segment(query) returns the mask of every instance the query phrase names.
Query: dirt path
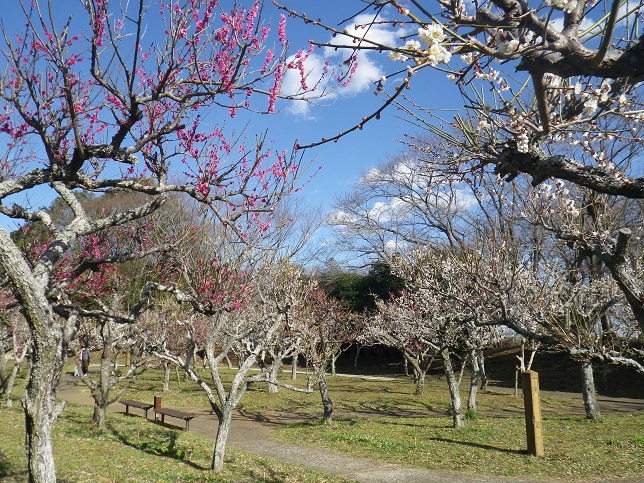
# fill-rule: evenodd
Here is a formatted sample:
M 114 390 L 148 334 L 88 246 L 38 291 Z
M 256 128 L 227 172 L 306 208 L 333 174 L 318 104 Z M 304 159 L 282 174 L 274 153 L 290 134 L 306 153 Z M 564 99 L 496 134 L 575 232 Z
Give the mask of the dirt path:
M 392 482 L 417 483 L 447 482 L 454 483 L 489 483 L 545 481 L 537 480 L 474 477 L 470 476 L 448 474 L 424 469 L 412 468 L 344 455 L 316 448 L 279 441 L 272 438 L 272 432 L 278 427 L 297 421 L 314 420 L 319 418 L 319 414 L 270 411 L 246 411 L 238 410 L 234 417 L 228 441 L 229 446 L 264 456 L 288 462 L 292 464 L 366 483 L 388 483 Z M 93 401 L 86 391 L 81 390 L 80 381 L 69 374 L 65 374 L 59 387 L 59 397 L 69 402 L 85 405 L 92 405 Z M 208 438 L 214 438 L 217 427 L 216 417 L 207 409 L 201 408 L 184 408 L 199 415 L 190 424 L 190 431 Z M 602 411 L 621 411 L 630 412 L 644 410 L 644 401 L 631 399 L 598 397 Z M 336 411 L 337 417 L 396 416 L 390 413 L 380 414 L 374 412 L 354 413 Z M 581 395 L 566 393 L 556 393 L 546 392 L 547 396 L 556 397 L 577 398 L 581 399 Z M 515 408 L 507 411 L 480 411 L 485 414 L 508 414 L 521 412 Z M 397 416 L 427 416 L 428 412 L 400 412 Z M 117 403 L 109 407 L 111 411 L 124 412 L 124 406 Z M 579 408 L 569 408 L 571 413 L 583 413 L 583 402 Z M 143 416 L 143 411 L 131 407 L 130 412 Z M 494 388 L 495 391 L 505 392 L 507 388 Z M 630 483 L 625 480 L 618 480 L 622 483 Z M 445 415 L 436 411 L 435 415 Z

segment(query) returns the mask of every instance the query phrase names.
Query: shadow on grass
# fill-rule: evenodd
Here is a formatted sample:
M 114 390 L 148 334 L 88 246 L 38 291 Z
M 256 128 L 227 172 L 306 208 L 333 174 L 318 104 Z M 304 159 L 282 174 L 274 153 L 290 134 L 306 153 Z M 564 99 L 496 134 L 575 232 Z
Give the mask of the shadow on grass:
M 211 468 L 202 466 L 188 460 L 188 455 L 187 451 L 177 447 L 177 433 L 174 431 L 167 434 L 153 434 L 149 432 L 136 438 L 134 438 L 124 432 L 119 432 L 117 428 L 108 423 L 106 429 L 110 431 L 116 438 L 120 442 L 124 445 L 152 455 L 161 456 L 178 460 L 194 469 L 202 471 L 208 470 Z
M 418 402 L 418 408 L 403 409 L 392 403 L 372 403 L 363 403 L 355 405 L 351 408 L 346 409 L 346 411 L 363 416 L 391 418 L 397 417 L 414 418 L 439 417 L 447 415 L 445 411 L 439 410 L 429 403 Z
M 0 451 L 0 480 L 7 483 L 18 482 L 26 481 L 27 477 L 27 469 L 20 469 L 13 465 L 2 451 Z
M 260 423 L 269 424 L 279 424 L 274 418 L 270 417 L 265 413 L 259 411 L 253 410 L 245 410 L 241 408 L 238 408 L 237 411 L 239 415 L 249 420 Z
M 453 440 L 451 439 L 437 437 L 433 437 L 428 439 L 434 441 L 448 443 L 456 444 L 464 446 L 474 447 L 486 450 L 498 451 L 499 452 L 509 454 L 524 455 L 528 454 L 526 450 L 513 450 L 505 448 L 501 448 L 489 445 L 484 444 Z
M 245 476 L 247 476 L 251 479 L 248 481 L 254 481 L 266 483 L 284 483 L 285 479 L 285 476 L 283 472 L 274 470 L 264 464 L 260 463 L 261 469 L 248 470 L 244 471 Z

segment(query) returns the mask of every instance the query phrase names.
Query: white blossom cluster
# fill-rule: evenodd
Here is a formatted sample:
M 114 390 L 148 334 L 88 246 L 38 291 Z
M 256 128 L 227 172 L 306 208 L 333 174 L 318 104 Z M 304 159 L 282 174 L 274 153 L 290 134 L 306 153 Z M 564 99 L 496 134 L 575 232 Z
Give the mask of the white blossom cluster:
M 438 23 L 433 23 L 418 29 L 418 36 L 421 41 L 414 39 L 408 40 L 402 48 L 403 51 L 411 51 L 417 54 L 413 57 L 418 65 L 427 64 L 433 66 L 443 63 L 448 64 L 451 58 L 451 53 L 441 44 L 445 39 L 445 33 L 442 26 Z M 408 60 L 411 56 L 399 51 L 392 51 L 389 55 L 390 60 L 404 62 Z
M 558 179 L 553 185 L 549 183 L 542 183 L 534 194 L 534 199 L 543 201 L 550 205 L 550 207 L 541 206 L 536 209 L 536 213 L 542 212 L 551 218 L 563 216 L 566 220 L 577 220 L 581 213 L 578 200 L 570 196 L 570 192 L 563 181 Z M 529 219 L 532 216 L 525 216 Z
M 498 29 L 495 33 L 494 40 L 497 46 L 498 51 L 503 54 L 509 54 L 516 51 L 519 47 L 520 43 L 518 39 L 513 38 L 506 32 L 502 29 Z
M 560 9 L 568 13 L 572 12 L 577 6 L 579 0 L 546 0 L 546 4 L 554 8 Z

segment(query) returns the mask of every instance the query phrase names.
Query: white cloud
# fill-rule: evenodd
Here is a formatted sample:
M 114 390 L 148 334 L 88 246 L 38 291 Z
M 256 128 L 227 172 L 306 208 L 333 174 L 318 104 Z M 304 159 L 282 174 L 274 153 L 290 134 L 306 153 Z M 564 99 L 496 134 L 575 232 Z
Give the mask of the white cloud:
M 383 180 L 381 171 L 376 167 L 371 167 L 362 177 L 358 182 L 359 184 L 374 185 L 380 184 Z
M 327 217 L 326 223 L 332 225 L 347 225 L 355 223 L 357 221 L 357 217 L 354 215 L 341 210 L 337 210 L 329 214 Z
M 406 249 L 409 245 L 408 243 L 396 241 L 394 240 L 388 240 L 385 244 L 384 248 L 385 252 L 390 253 L 395 253 Z
M 360 184 L 373 185 L 397 183 L 406 185 L 413 184 L 414 178 L 419 169 L 414 160 L 408 159 L 392 166 L 388 166 L 384 169 L 373 167 L 366 172 L 358 182 Z
M 367 214 L 369 218 L 377 220 L 380 223 L 384 223 L 392 221 L 402 221 L 408 218 L 410 213 L 410 205 L 400 198 L 395 198 L 389 202 L 383 202 L 379 201 L 374 203 L 374 204 Z
M 394 182 L 404 184 L 408 183 L 415 178 L 419 168 L 415 162 L 411 160 L 407 160 L 406 162 L 402 162 L 397 164 L 391 174 L 391 177 Z
M 550 19 L 549 24 L 554 27 L 557 31 L 561 32 L 564 27 L 564 17 L 557 17 Z M 587 29 L 591 28 L 596 22 L 588 17 L 584 17 L 579 27 L 579 31 L 583 32 Z M 599 33 L 602 27 L 600 26 L 596 26 L 591 33 L 595 35 Z
M 281 94 L 309 99 L 310 103 L 305 100 L 289 101 L 288 111 L 301 116 L 310 116 L 311 102 L 322 98 L 326 102 L 335 100 L 339 97 L 352 96 L 363 92 L 371 88 L 373 82 L 378 80 L 382 75 L 382 71 L 379 65 L 375 62 L 373 52 L 361 51 L 357 52 L 353 63 L 356 67 L 354 72 L 348 77 L 344 77 L 338 86 L 340 70 L 345 74 L 348 67 L 342 63 L 353 53 L 349 48 L 340 48 L 326 47 L 320 51 L 314 51 L 298 66 L 287 70 L 282 81 Z M 400 35 L 400 31 L 395 31 L 378 24 L 370 25 L 375 18 L 371 15 L 359 15 L 354 20 L 353 24 L 346 29 L 347 33 L 377 44 L 392 45 L 396 44 L 396 35 Z M 333 45 L 351 47 L 355 45 L 348 37 L 342 36 L 328 39 Z M 297 65 L 296 54 L 286 60 Z M 367 25 L 369 28 L 358 28 L 357 25 Z M 302 82 L 302 72 L 305 78 L 304 86 Z

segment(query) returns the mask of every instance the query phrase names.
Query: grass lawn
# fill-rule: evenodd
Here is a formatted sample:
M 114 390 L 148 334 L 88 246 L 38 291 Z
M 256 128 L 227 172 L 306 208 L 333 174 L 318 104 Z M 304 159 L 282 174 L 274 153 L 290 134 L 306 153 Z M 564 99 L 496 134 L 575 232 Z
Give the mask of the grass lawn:
M 644 478 L 644 413 L 634 414 L 623 413 L 607 415 L 601 423 L 591 422 L 580 416 L 557 416 L 544 418 L 543 431 L 545 442 L 545 458 L 535 458 L 525 454 L 525 423 L 523 417 L 482 417 L 466 421 L 466 427 L 459 430 L 451 429 L 448 417 L 418 418 L 383 418 L 339 420 L 330 424 L 312 423 L 301 423 L 277 430 L 276 437 L 291 442 L 304 441 L 308 444 L 358 456 L 368 457 L 392 463 L 444 471 L 490 476 L 505 476 L 539 478 L 560 478 L 566 480 L 603 480 L 615 478 Z

